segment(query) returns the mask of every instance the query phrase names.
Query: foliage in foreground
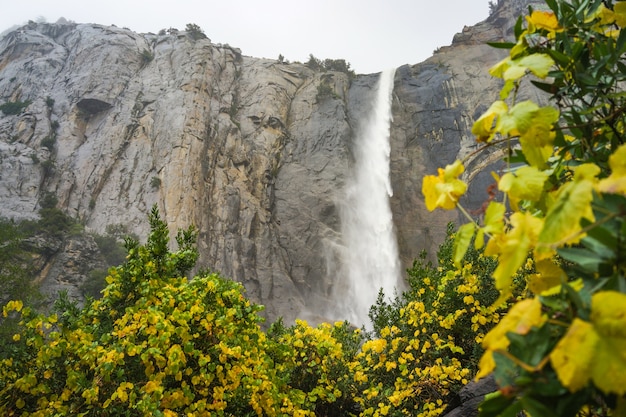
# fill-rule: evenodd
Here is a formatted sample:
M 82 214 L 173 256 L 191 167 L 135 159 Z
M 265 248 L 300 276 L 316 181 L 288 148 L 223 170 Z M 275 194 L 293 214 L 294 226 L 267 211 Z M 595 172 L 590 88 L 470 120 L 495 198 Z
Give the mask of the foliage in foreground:
M 411 289 L 390 305 L 382 297 L 372 311 L 376 331 L 371 336 L 347 323 L 322 324 L 314 328 L 301 320 L 287 328 L 279 320 L 266 332 L 261 331 L 260 307 L 245 299 L 241 285 L 211 273 L 201 273 L 190 280 L 185 277 L 197 259 L 194 230 L 179 231 L 176 252 L 168 250 L 169 234 L 156 209 L 150 214 L 151 233 L 145 246 L 130 238 L 125 241 L 128 255 L 122 265 L 110 270 L 102 297 L 80 310 L 61 299 L 59 313 L 43 317 L 19 301 L 10 301 L 3 307 L 3 316 L 20 322 L 0 355 L 0 414 L 6 416 L 84 415 L 89 416 L 199 415 L 390 416 L 418 415 L 439 416 L 455 392 L 471 378 L 477 364 L 476 344 L 501 316 L 487 304 L 497 295 L 493 288 L 483 287 L 491 267 L 489 259 L 474 251 L 468 254 L 466 267 L 458 272 L 444 262 L 451 251 L 451 239 L 442 247 L 440 268 L 419 260 L 411 271 Z
M 510 50 L 510 55 L 491 69 L 490 74 L 505 80 L 499 99 L 474 123 L 473 132 L 487 148 L 498 144 L 508 146 L 508 171 L 496 180 L 505 201 L 490 203 L 481 222 L 472 220 L 458 229 L 454 259 L 460 259 L 474 235 L 477 247 L 485 246 L 485 253 L 496 256 L 498 264 L 493 274 L 500 296 L 495 305 L 510 298 L 514 274 L 525 264 L 529 252 L 538 272 L 528 277 L 528 286 L 533 293 L 510 308 L 507 315 L 484 339 L 482 344 L 486 351 L 481 360 L 479 378 L 493 371 L 501 389 L 482 404 L 482 416 L 514 415 L 523 410 L 534 416 L 623 415 L 626 411 L 626 136 L 626 97 L 623 88 L 626 77 L 626 2 L 591 0 L 547 1 L 550 11 L 530 11 L 524 26 L 521 17 L 515 29 L 516 43 L 495 45 Z M 428 208 L 462 209 L 457 202 L 468 186 L 459 177 L 464 171 L 462 161 L 457 161 L 433 176 L 424 177 L 423 190 Z M 542 107 L 531 101 L 519 101 L 517 92 L 521 84 L 530 79 L 534 86 L 549 94 L 550 105 Z

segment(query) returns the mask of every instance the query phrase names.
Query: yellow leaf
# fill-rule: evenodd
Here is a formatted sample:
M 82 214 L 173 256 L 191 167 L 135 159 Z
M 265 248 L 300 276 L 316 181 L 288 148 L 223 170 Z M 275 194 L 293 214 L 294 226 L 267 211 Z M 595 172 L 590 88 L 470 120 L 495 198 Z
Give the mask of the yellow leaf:
M 483 228 L 479 228 L 476 233 L 475 242 L 475 247 L 478 251 L 484 247 L 484 237 L 485 233 Z
M 554 64 L 554 62 L 550 56 L 546 54 L 530 54 L 517 59 L 512 59 L 508 57 L 502 60 L 492 67 L 490 68 L 489 72 L 492 76 L 497 77 L 509 82 L 518 80 L 525 75 L 528 71 L 540 78 L 545 78 L 548 74 L 550 69 Z M 514 56 L 513 51 L 510 56 Z
M 535 294 L 542 294 L 546 291 L 557 286 L 558 286 L 567 281 L 567 276 L 563 270 L 550 259 L 536 261 L 536 267 L 537 273 L 529 276 L 529 289 Z
M 516 60 L 518 65 L 526 68 L 536 76 L 540 78 L 544 78 L 548 76 L 549 70 L 553 67 L 554 63 L 553 59 L 547 54 L 532 54 Z
M 534 247 L 538 238 L 537 234 L 542 229 L 543 223 L 543 219 L 537 218 L 526 212 L 516 212 L 511 215 L 510 220 L 512 226 L 509 232 L 500 236 L 497 249 L 498 256 L 498 265 L 493 274 L 495 281 L 495 286 L 501 293 L 500 297 L 493 305 L 498 305 L 504 301 L 510 295 L 512 279 L 513 277 L 526 260 L 530 249 Z
M 523 300 L 515 304 L 503 318 L 485 337 L 482 342 L 482 346 L 486 351 L 480 361 L 479 366 L 480 370 L 477 375 L 477 379 L 481 378 L 491 372 L 495 366 L 492 355 L 493 351 L 506 349 L 509 345 L 509 340 L 506 336 L 507 333 L 512 332 L 522 335 L 528 334 L 532 327 L 540 327 L 544 323 L 546 319 L 541 310 L 541 304 L 538 298 Z
M 484 222 L 484 226 L 478 230 L 475 243 L 476 249 L 481 249 L 484 245 L 484 234 L 488 234 L 490 237 L 491 247 L 497 247 L 496 243 L 499 239 L 500 235 L 502 235 L 504 230 L 504 216 L 506 209 L 504 204 L 493 201 L 491 201 L 488 206 L 485 212 Z M 494 174 L 494 178 L 499 182 L 499 177 Z M 498 253 L 497 251 L 492 253 L 494 254 Z
M 509 62 L 508 68 L 503 72 L 502 78 L 506 81 L 513 81 L 517 80 L 521 78 L 526 74 L 527 68 L 521 65 L 520 65 L 518 61 L 513 60 Z
M 559 29 L 559 22 L 553 12 L 547 11 L 538 10 L 534 10 L 530 16 L 526 16 L 526 21 L 535 28 L 548 30 L 553 31 Z
M 487 111 L 476 120 L 472 128 L 472 133 L 477 137 L 477 141 L 482 142 L 489 142 L 499 130 L 500 119 L 508 110 L 507 104 L 503 101 L 495 101 Z
M 464 194 L 467 189 L 467 184 L 457 178 L 464 172 L 464 168 L 461 162 L 458 160 L 451 165 L 447 165 L 445 169 L 438 168 L 438 176 L 428 175 L 423 178 L 422 190 L 427 208 L 430 212 L 439 207 L 445 209 L 450 210 L 455 208 L 459 198 Z
M 624 2 L 617 2 L 614 6 L 615 17 L 615 21 L 617 25 L 621 28 L 622 28 L 626 27 L 626 3 Z
M 543 167 L 553 151 L 553 143 L 555 135 L 553 128 L 554 124 L 558 121 L 559 113 L 555 108 L 549 107 L 540 107 L 532 101 L 524 101 L 517 104 L 508 112 L 501 115 L 501 121 L 499 127 L 499 132 L 505 135 L 519 136 L 523 152 L 530 165 L 539 167 Z
M 558 342 L 550 356 L 552 364 L 562 384 L 573 392 L 578 390 L 585 386 L 590 379 L 603 392 L 624 395 L 626 391 L 626 294 L 613 291 L 602 291 L 593 295 L 592 302 L 591 323 L 576 318 L 573 322 L 565 336 Z
M 518 134 L 526 131 L 531 127 L 534 122 L 534 115 L 540 108 L 538 105 L 531 101 L 525 101 L 518 103 L 507 113 L 506 117 L 503 117 L 503 125 L 502 129 L 504 133 Z
M 495 368 L 495 361 L 493 358 L 493 352 L 490 350 L 486 350 L 479 361 L 479 370 L 476 375 L 475 379 L 478 380 L 487 376 L 492 373 Z
M 591 320 L 603 336 L 617 337 L 626 338 L 626 294 L 613 291 L 603 291 L 595 294 L 592 298 L 592 307 Z
M 523 166 L 513 172 L 509 172 L 502 176 L 498 185 L 499 190 L 505 192 L 509 197 L 514 210 L 518 210 L 518 203 L 523 200 L 532 201 L 539 201 L 543 194 L 544 189 L 544 185 L 549 176 L 548 174 L 534 167 L 528 166 Z
M 144 385 L 143 390 L 147 393 L 151 393 L 158 390 L 162 389 L 159 384 L 158 382 L 151 380 Z
M 602 3 L 598 8 L 596 12 L 593 17 L 595 18 L 599 18 L 599 26 L 606 25 L 610 25 L 615 23 L 615 14 L 613 10 L 609 9 Z M 594 30 L 601 31 L 601 28 L 594 26 Z
M 506 209 L 503 203 L 491 201 L 488 206 L 485 213 L 484 221 L 484 225 L 483 229 L 485 233 L 490 234 L 498 234 L 502 233 L 504 228 L 504 224 L 503 220 Z
M 555 136 L 553 129 L 554 124 L 558 121 L 559 115 L 559 111 L 551 107 L 539 107 L 531 102 L 522 102 L 515 106 L 511 112 L 513 114 L 520 137 L 520 143 L 522 147 L 522 151 L 530 165 L 543 168 L 546 162 L 553 152 L 553 144 Z
M 499 78 L 503 78 L 504 74 L 504 73 L 510 66 L 512 61 L 510 57 L 506 57 L 497 63 L 489 69 L 489 74 L 495 77 Z
M 453 246 L 453 260 L 454 264 L 457 268 L 461 268 L 461 262 L 467 251 L 471 242 L 475 229 L 475 223 L 466 223 L 459 228 L 455 235 Z
M 598 183 L 598 191 L 607 193 L 624 194 L 626 195 L 626 145 L 621 145 L 609 158 L 609 165 L 611 169 L 611 174 L 606 178 L 602 180 Z
M 542 146 L 534 145 L 525 137 L 520 137 L 520 144 L 522 148 L 522 151 L 527 160 L 530 165 L 541 168 L 545 168 L 547 162 L 552 154 L 554 150 L 553 146 L 549 145 Z
M 623 396 L 626 392 L 626 339 L 623 338 L 602 336 L 598 343 L 594 356 L 591 361 L 592 375 L 592 379 L 595 385 L 601 390 L 606 393 L 615 393 Z
M 582 238 L 580 222 L 583 217 L 594 222 L 594 217 L 591 206 L 595 177 L 601 170 L 594 164 L 583 164 L 576 168 L 573 180 L 561 187 L 556 200 L 551 206 L 546 214 L 544 226 L 540 233 L 538 246 L 535 251 L 536 259 L 544 259 L 551 256 L 556 248 L 568 244 L 576 243 Z
M 559 379 L 563 385 L 573 392 L 577 391 L 585 386 L 589 379 L 592 365 L 592 359 L 595 355 L 595 350 L 598 340 L 598 336 L 591 324 L 577 318 L 572 323 L 566 334 L 558 343 L 550 354 L 550 360 L 556 372 Z

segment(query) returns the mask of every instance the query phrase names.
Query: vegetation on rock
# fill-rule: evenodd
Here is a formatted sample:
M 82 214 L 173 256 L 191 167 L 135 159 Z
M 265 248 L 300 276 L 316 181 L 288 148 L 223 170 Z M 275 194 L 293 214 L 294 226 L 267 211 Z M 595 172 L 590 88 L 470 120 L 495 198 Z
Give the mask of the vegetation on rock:
M 21 101 L 7 102 L 0 105 L 0 110 L 6 115 L 16 115 L 22 113 L 23 110 L 31 104 L 31 101 L 27 100 L 25 101 Z

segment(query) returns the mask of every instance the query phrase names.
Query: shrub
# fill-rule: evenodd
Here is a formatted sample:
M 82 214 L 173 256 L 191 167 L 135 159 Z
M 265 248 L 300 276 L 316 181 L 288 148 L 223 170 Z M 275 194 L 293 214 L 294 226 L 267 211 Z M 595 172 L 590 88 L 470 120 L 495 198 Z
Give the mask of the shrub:
M 333 71 L 342 72 L 348 74 L 352 78 L 356 77 L 354 71 L 350 69 L 350 63 L 348 63 L 343 59 L 325 59 L 323 63 L 323 68 L 328 71 Z
M 189 23 L 188 23 L 185 30 L 188 34 L 193 40 L 206 39 L 207 39 L 207 37 L 202 29 L 197 24 Z
M 370 309 L 370 318 L 373 324 L 373 338 L 365 343 L 357 358 L 355 381 L 361 394 L 358 399 L 365 415 L 382 415 L 397 416 L 406 415 L 433 416 L 441 414 L 459 391 L 475 375 L 482 352 L 479 345 L 488 331 L 499 322 L 505 310 L 492 305 L 498 295 L 490 276 L 495 267 L 495 260 L 474 249 L 468 251 L 459 270 L 452 262 L 454 226 L 449 224 L 447 238 L 437 251 L 438 267 L 427 261 L 424 252 L 408 271 L 409 289 L 389 303 L 381 292 L 376 304 Z M 523 291 L 523 285 L 516 290 L 517 295 Z M 530 263 L 526 273 L 533 272 Z
M 161 185 L 161 180 L 159 177 L 155 176 L 153 176 L 150 181 L 150 186 L 153 188 L 159 188 Z
M 90 271 L 86 280 L 82 283 L 80 288 L 81 292 L 86 298 L 90 298 L 97 299 L 101 297 L 101 292 L 107 285 L 106 281 L 107 271 L 103 269 L 95 269 Z
M 288 387 L 291 400 L 300 409 L 313 412 L 317 415 L 328 416 L 340 416 L 358 414 L 359 407 L 355 400 L 356 390 L 353 380 L 353 368 L 356 355 L 363 340 L 363 336 L 359 330 L 351 328 L 348 322 L 338 322 L 334 324 L 323 323 L 316 327 L 311 327 L 305 321 L 297 320 L 295 325 L 287 329 L 282 326 L 282 321 L 273 324 L 268 333 L 268 349 L 277 367 L 277 373 Z
M 263 347 L 266 338 L 259 328 L 258 307 L 243 298 L 241 285 L 213 274 L 188 280 L 184 276 L 195 263 L 197 252 L 193 245 L 195 234 L 192 228 L 178 233 L 178 252 L 169 252 L 167 226 L 159 218 L 158 211 L 154 208 L 150 216 L 151 232 L 146 245 L 140 245 L 132 239 L 127 240 L 128 257 L 124 264 L 110 271 L 102 299 L 93 301 L 73 319 L 60 324 L 56 314 L 46 317 L 35 314 L 19 302 L 9 302 L 3 309 L 3 315 L 19 314 L 22 318 L 21 330 L 12 342 L 21 355 L 0 361 L 0 411 L 5 415 L 34 412 L 70 415 L 79 411 L 85 415 L 174 415 L 178 413 L 201 415 L 224 414 L 228 415 L 273 414 L 275 409 L 288 406 L 288 399 L 281 386 L 273 383 L 274 373 L 272 364 Z M 54 324 L 60 326 L 59 331 L 50 331 Z
M 141 57 L 144 64 L 146 64 L 150 62 L 154 59 L 154 54 L 150 51 L 147 49 L 143 49 L 141 53 Z
M 325 82 L 322 82 L 318 85 L 317 90 L 316 99 L 318 102 L 331 97 L 335 97 L 336 95 L 333 89 L 329 84 Z
M 99 249 L 109 266 L 121 265 L 125 259 L 126 251 L 123 245 L 115 236 L 108 234 L 103 236 L 95 234 L 93 237 Z
M 46 148 L 51 151 L 52 151 L 56 143 L 56 139 L 55 135 L 47 135 L 41 142 L 41 146 Z
M 22 299 L 27 305 L 34 306 L 39 304 L 42 297 L 33 281 L 35 273 L 30 256 L 23 248 L 23 241 L 24 235 L 19 225 L 10 220 L 0 219 L 0 266 L 0 306 L 13 299 Z M 19 317 L 15 315 L 8 315 L 0 318 L 0 360 L 12 358 L 19 354 L 15 348 L 13 336 L 20 331 L 19 322 Z
M 56 165 L 54 161 L 50 159 L 47 159 L 42 162 L 40 166 L 42 167 L 43 173 L 43 177 L 45 178 L 50 176 L 54 174 L 56 167 Z
M 319 71 L 323 69 L 323 65 L 321 60 L 317 58 L 312 54 L 311 55 L 310 53 L 308 61 L 305 63 L 305 67 L 306 66 L 312 70 L 317 71 Z
M 7 102 L 1 105 L 0 106 L 0 110 L 6 115 L 16 115 L 21 113 L 27 106 L 31 104 L 31 100 L 26 100 L 28 101 L 23 101 Z

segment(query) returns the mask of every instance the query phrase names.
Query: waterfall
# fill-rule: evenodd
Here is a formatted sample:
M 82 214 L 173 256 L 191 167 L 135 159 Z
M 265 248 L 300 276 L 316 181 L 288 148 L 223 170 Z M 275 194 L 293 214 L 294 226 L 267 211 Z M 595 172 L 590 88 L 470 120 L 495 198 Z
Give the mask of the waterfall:
M 381 288 L 387 297 L 393 296 L 401 278 L 399 257 L 389 198 L 393 193 L 390 180 L 390 126 L 392 118 L 391 108 L 395 69 L 382 72 L 378 82 L 376 96 L 371 111 L 361 123 L 354 145 L 354 167 L 346 185 L 344 198 L 340 210 L 342 241 L 341 271 L 333 295 L 334 303 L 342 316 L 356 326 L 369 324 L 368 314 L 370 306 L 374 304 Z

